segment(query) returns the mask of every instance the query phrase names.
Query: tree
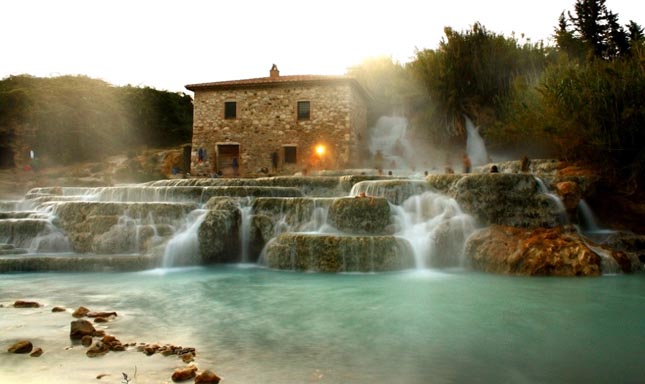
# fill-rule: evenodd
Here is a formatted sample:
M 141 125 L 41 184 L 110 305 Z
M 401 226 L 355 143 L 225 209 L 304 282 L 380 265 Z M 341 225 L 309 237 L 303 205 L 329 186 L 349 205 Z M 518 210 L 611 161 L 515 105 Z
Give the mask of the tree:
M 618 14 L 614 13 L 607 8 L 604 0 L 576 0 L 574 7 L 574 14 L 568 12 L 569 19 L 565 18 L 564 11 L 560 16 L 555 36 L 558 47 L 572 56 L 584 61 L 589 57 L 610 60 L 629 55 L 632 35 L 638 39 L 638 24 L 628 25 L 629 33 L 618 23 Z

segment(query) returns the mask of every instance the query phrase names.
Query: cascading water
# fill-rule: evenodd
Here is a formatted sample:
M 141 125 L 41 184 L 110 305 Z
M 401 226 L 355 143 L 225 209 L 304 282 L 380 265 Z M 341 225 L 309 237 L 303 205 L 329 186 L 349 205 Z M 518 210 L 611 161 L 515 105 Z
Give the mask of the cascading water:
M 252 207 L 247 200 L 246 204 L 239 207 L 241 220 L 239 235 L 240 235 L 241 256 L 240 258 L 242 263 L 250 263 L 250 241 L 251 223 Z
M 191 211 L 187 218 L 184 227 L 178 231 L 176 235 L 167 243 L 163 256 L 162 267 L 167 268 L 178 266 L 195 265 L 200 264 L 199 246 L 198 235 L 199 228 L 208 212 L 202 209 Z
M 483 138 L 479 134 L 479 130 L 468 117 L 465 117 L 465 122 L 467 133 L 467 141 L 466 150 L 467 154 L 470 159 L 472 165 L 475 166 L 487 164 L 489 161 L 488 155 Z
M 566 208 L 560 197 L 557 194 L 550 192 L 543 180 L 539 177 L 535 177 L 539 190 L 539 192 L 545 195 L 551 199 L 555 203 L 558 208 L 558 219 L 560 224 L 564 225 L 569 224 L 569 220 L 567 215 Z
M 391 205 L 398 230 L 395 235 L 405 239 L 409 242 L 414 253 L 417 268 L 422 269 L 430 267 L 460 267 L 464 266 L 463 250 L 466 239 L 475 230 L 473 217 L 463 213 L 455 200 L 447 196 L 432 192 L 427 192 L 410 197 L 401 206 Z

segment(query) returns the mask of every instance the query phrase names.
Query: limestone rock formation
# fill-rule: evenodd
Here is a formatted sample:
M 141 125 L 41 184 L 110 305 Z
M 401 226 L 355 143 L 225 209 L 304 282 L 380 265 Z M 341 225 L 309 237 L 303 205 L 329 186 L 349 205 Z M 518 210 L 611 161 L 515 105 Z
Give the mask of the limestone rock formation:
M 235 208 L 225 209 L 210 210 L 206 215 L 198 230 L 199 250 L 202 262 L 207 263 L 217 263 L 238 261 L 240 245 L 239 240 L 239 230 L 241 218 L 239 210 L 236 206 Z
M 388 202 L 385 198 L 367 197 L 350 197 L 334 199 L 329 209 L 329 220 L 331 224 L 341 231 L 354 234 L 384 234 L 386 228 L 390 222 L 390 207 Z
M 268 267 L 279 269 L 325 272 L 376 272 L 401 270 L 415 267 L 414 257 L 408 243 L 404 240 L 391 236 L 343 236 L 288 233 L 284 233 L 268 244 L 265 253 L 265 261 Z
M 575 232 L 566 230 L 562 227 L 529 229 L 494 225 L 478 231 L 471 236 L 466 245 L 465 253 L 471 267 L 476 270 L 504 274 L 538 276 L 599 276 L 601 272 L 601 260 L 599 256 L 589 249 Z
M 145 250 L 143 245 L 149 239 L 141 235 L 141 228 L 151 225 L 165 225 L 170 224 L 178 227 L 186 215 L 197 207 L 195 203 L 176 203 L 154 202 L 149 203 L 93 202 L 72 201 L 58 203 L 54 209 L 57 216 L 56 224 L 66 232 L 75 252 L 82 253 L 94 252 L 99 253 L 113 253 L 135 252 Z

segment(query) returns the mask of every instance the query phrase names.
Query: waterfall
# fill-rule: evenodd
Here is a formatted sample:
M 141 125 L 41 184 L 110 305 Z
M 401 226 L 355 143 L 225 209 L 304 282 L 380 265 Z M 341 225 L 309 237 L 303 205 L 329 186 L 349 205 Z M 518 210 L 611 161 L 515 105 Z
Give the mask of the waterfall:
M 241 223 L 239 232 L 241 249 L 241 255 L 240 259 L 242 263 L 249 263 L 250 261 L 249 251 L 250 247 L 251 216 L 252 212 L 252 205 L 246 205 L 244 206 L 240 206 Z
M 467 154 L 470 159 L 472 165 L 477 166 L 486 164 L 489 162 L 488 155 L 483 138 L 479 134 L 478 129 L 468 117 L 465 117 L 467 133 L 467 141 L 466 150 Z
M 473 217 L 463 213 L 455 200 L 447 196 L 432 192 L 426 192 L 422 194 L 410 197 L 400 206 L 392 205 L 395 220 L 398 230 L 395 235 L 408 241 L 413 249 L 417 268 L 463 266 L 463 250 L 467 237 L 475 230 Z
M 162 268 L 200 264 L 199 246 L 198 235 L 199 228 L 203 221 L 208 211 L 199 209 L 191 212 L 187 217 L 183 228 L 178 231 L 166 245 L 163 257 Z
M 566 208 L 560 197 L 556 194 L 551 192 L 546 185 L 542 179 L 538 177 L 535 177 L 538 186 L 539 192 L 545 195 L 553 201 L 556 205 L 558 209 L 558 221 L 563 225 L 569 224 L 569 220 L 567 215 Z
M 577 210 L 582 232 L 595 232 L 600 231 L 600 227 L 598 225 L 594 214 L 590 207 L 583 198 L 581 199 L 578 204 Z

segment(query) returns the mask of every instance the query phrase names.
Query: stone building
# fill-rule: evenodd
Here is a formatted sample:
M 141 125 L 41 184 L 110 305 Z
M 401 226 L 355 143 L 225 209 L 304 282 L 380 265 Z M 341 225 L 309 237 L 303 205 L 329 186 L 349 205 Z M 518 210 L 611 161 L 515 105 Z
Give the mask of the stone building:
M 192 174 L 205 174 L 219 172 L 225 176 L 254 176 L 260 174 L 289 174 L 314 170 L 356 167 L 366 150 L 367 110 L 368 95 L 355 79 L 343 76 L 295 75 L 282 77 L 274 64 L 268 77 L 187 85 L 186 88 L 194 92 L 194 116 L 192 146 L 193 155 Z

